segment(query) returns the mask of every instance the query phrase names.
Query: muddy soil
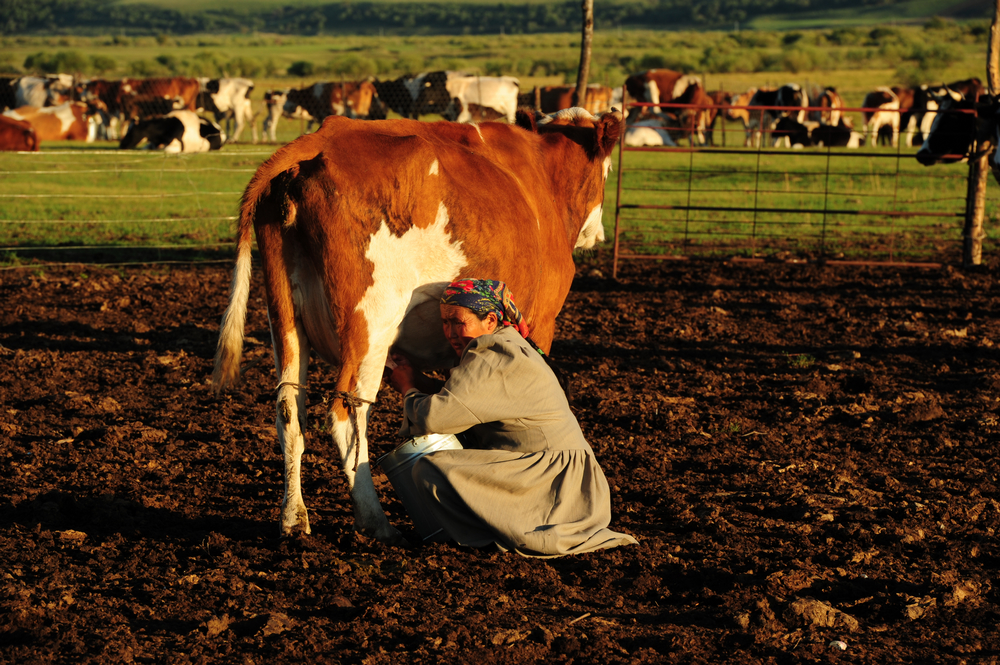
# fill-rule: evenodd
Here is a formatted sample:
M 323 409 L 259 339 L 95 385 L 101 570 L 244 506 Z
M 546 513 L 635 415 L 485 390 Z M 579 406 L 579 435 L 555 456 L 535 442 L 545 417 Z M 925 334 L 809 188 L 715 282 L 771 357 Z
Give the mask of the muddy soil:
M 574 379 L 574 409 L 613 487 L 613 528 L 635 535 L 640 545 L 550 561 L 441 544 L 409 549 L 383 545 L 354 534 L 346 484 L 321 416 L 336 370 L 315 363 L 310 384 L 310 427 L 303 479 L 314 535 L 281 541 L 276 535 L 282 472 L 274 434 L 274 378 L 258 273 L 251 298 L 245 363 L 261 358 L 240 390 L 215 398 L 208 383 L 216 333 L 228 290 L 228 267 L 16 270 L 0 273 L 0 660 L 13 663 L 601 663 L 996 663 L 1000 657 L 998 406 L 1000 402 L 998 270 L 871 268 L 705 262 L 627 264 L 617 281 L 599 257 L 582 266 L 561 318 L 553 354 Z M 373 458 L 396 446 L 399 399 L 385 390 L 371 419 Z M 408 535 L 416 535 L 384 474 L 375 481 L 390 519 Z

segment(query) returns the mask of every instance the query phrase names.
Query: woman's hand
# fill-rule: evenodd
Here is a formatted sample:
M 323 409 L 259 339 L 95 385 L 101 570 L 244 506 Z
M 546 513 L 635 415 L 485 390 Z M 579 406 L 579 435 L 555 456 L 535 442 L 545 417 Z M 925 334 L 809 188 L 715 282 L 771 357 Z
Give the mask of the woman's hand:
M 404 394 L 415 387 L 415 379 L 416 372 L 412 366 L 406 358 L 397 354 L 391 354 L 390 357 L 396 366 L 391 370 L 387 379 L 391 387 L 401 394 Z

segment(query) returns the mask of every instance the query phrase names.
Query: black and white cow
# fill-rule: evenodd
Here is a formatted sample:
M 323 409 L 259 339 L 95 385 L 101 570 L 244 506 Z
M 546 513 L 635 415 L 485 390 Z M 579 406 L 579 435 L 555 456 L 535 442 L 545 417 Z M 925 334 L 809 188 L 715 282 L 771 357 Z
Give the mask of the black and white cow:
M 807 96 L 799 84 L 785 84 L 776 90 L 757 90 L 747 104 L 748 119 L 746 125 L 747 136 L 745 145 L 757 147 L 761 145 L 763 132 L 772 130 L 779 117 L 790 116 L 799 123 L 803 123 L 806 119 Z
M 836 147 L 859 148 L 864 140 L 864 135 L 854 130 L 849 118 L 842 116 L 837 125 L 822 123 L 812 130 L 810 137 L 813 145 L 824 147 Z
M 782 144 L 786 147 L 791 148 L 803 148 L 812 144 L 809 127 L 789 116 L 785 116 L 778 119 L 772 132 L 773 145 L 776 147 Z
M 162 150 L 168 153 L 197 153 L 220 149 L 225 141 L 225 135 L 217 124 L 188 110 L 180 110 L 169 113 L 166 117 L 142 119 L 134 123 L 119 144 L 120 149 L 138 149 L 145 140 L 145 149 Z
M 998 135 L 998 115 L 1000 111 L 1000 99 L 987 95 L 969 98 L 950 90 L 951 94 L 937 98 L 939 106 L 929 132 L 916 156 L 917 161 L 926 166 L 964 162 L 968 161 L 975 147 L 976 152 L 995 150 L 1000 141 Z M 997 156 L 993 155 L 990 160 L 994 175 L 998 174 Z
M 197 106 L 199 110 L 213 114 L 216 122 L 222 125 L 231 142 L 237 142 L 246 126 L 250 125 L 253 143 L 259 142 L 250 95 L 254 88 L 253 80 L 243 78 L 221 78 L 219 79 L 201 79 L 202 89 L 197 98 Z

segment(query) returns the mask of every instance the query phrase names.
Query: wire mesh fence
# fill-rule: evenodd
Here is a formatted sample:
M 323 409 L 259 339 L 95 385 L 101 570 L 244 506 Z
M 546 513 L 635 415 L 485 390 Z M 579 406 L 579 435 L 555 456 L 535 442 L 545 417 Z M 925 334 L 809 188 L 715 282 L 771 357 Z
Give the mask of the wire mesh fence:
M 862 134 L 856 149 L 800 145 L 798 150 L 780 147 L 783 136 L 767 130 L 756 142 L 738 125 L 716 141 L 732 147 L 700 146 L 690 130 L 674 126 L 674 136 L 658 147 L 626 145 L 621 148 L 618 174 L 614 240 L 615 270 L 620 260 L 718 256 L 848 262 L 961 262 L 963 229 L 967 204 L 968 165 L 960 164 L 925 167 L 915 160 L 916 148 L 898 140 L 895 146 L 878 146 L 878 139 Z M 680 104 L 661 104 L 676 117 L 691 108 Z M 995 232 L 989 231 L 983 252 L 995 249 Z M 635 104 L 631 110 L 640 113 L 651 105 Z M 800 109 L 785 107 L 782 111 L 792 114 Z M 987 214 L 996 218 L 995 202 Z
M 408 117 L 461 121 L 510 120 L 519 106 L 550 113 L 579 102 L 572 86 L 545 86 L 522 90 L 512 77 L 483 77 L 441 71 L 383 81 L 301 81 L 297 86 L 263 91 L 263 101 L 249 102 L 255 83 L 246 79 L 131 79 L 83 82 L 55 77 L 36 81 L 51 103 L 79 100 L 94 114 L 119 110 L 118 134 L 107 132 L 115 123 L 102 116 L 97 142 L 49 142 L 37 153 L 0 153 L 0 262 L 9 268 L 38 261 L 153 262 L 229 259 L 240 194 L 254 171 L 278 146 L 313 128 L 328 114 L 369 119 Z M 746 106 L 666 103 L 657 105 L 675 124 L 658 129 L 667 144 L 656 147 L 624 145 L 619 154 L 618 176 L 607 187 L 608 210 L 615 209 L 614 256 L 618 260 L 701 256 L 780 257 L 808 260 L 904 262 L 953 260 L 960 251 L 962 222 L 966 206 L 967 166 L 923 167 L 913 159 L 914 147 L 902 139 L 893 147 L 875 146 L 862 134 L 859 149 L 824 148 L 782 149 L 774 143 L 793 143 L 794 135 L 763 122 L 754 147 L 747 147 L 747 127 L 726 117 Z M 205 153 L 168 155 L 161 151 L 118 149 L 128 128 L 137 122 L 189 111 L 192 103 L 198 114 L 218 122 L 228 141 Z M 621 102 L 609 86 L 591 85 L 584 102 L 595 114 Z M 675 119 L 710 112 L 719 125 L 679 126 Z M 651 111 L 650 104 L 629 104 L 632 117 Z M 993 250 L 996 236 L 988 226 L 986 252 Z M 233 141 L 238 117 L 244 120 L 239 143 Z M 996 204 L 990 203 L 987 216 L 996 218 Z

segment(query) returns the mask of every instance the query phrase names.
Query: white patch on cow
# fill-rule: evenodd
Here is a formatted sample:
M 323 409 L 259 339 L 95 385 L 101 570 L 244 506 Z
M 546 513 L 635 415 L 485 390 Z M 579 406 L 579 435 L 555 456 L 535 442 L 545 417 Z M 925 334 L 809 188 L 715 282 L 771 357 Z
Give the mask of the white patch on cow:
M 76 117 L 73 112 L 72 103 L 68 102 L 55 107 L 46 107 L 38 110 L 38 114 L 48 114 L 53 116 L 60 121 L 60 133 L 64 135 L 68 133 L 76 120 Z
M 3 115 L 7 116 L 20 121 L 26 121 L 26 118 L 13 110 L 4 111 Z
M 417 304 L 413 296 L 415 290 L 430 282 L 452 282 L 468 262 L 460 241 L 453 240 L 447 230 L 449 216 L 444 203 L 440 203 L 434 223 L 425 228 L 412 227 L 401 236 L 395 235 L 384 221 L 370 240 L 366 257 L 374 266 L 372 276 L 373 284 L 368 288 L 357 306 L 357 310 L 363 313 L 368 324 L 368 350 L 377 357 L 366 357 L 359 370 L 359 393 L 362 398 L 373 399 L 379 387 L 384 359 L 391 345 L 396 341 L 402 319 Z
M 588 216 L 579 233 L 574 249 L 592 249 L 597 243 L 604 242 L 605 239 L 603 227 L 603 208 L 601 204 L 597 204 Z
M 439 175 L 439 163 L 436 158 L 432 163 L 430 167 L 429 173 L 428 175 Z
M 675 99 L 683 95 L 687 88 L 693 85 L 701 85 L 701 77 L 690 75 L 686 75 L 680 77 L 675 83 L 672 93 L 672 99 Z
M 481 130 L 478 124 L 474 124 L 473 126 L 475 129 L 480 139 L 483 143 L 485 143 L 485 139 L 484 138 Z
M 602 176 L 604 180 L 606 180 L 610 171 L 612 167 L 612 163 L 610 155 L 605 158 L 605 159 L 602 165 Z
M 649 80 L 645 85 L 646 96 L 648 101 L 653 104 L 659 104 L 660 100 L 660 92 L 658 86 L 655 81 Z M 654 106 L 651 110 L 655 112 L 660 112 L 659 106 Z
M 403 85 L 409 93 L 412 100 L 416 100 L 420 92 L 424 85 L 424 80 L 426 77 L 426 73 L 421 73 L 412 79 L 404 80 Z
M 86 142 L 90 143 L 96 140 L 99 127 L 102 123 L 99 115 L 94 115 L 92 116 L 88 116 L 87 121 L 88 128 Z

